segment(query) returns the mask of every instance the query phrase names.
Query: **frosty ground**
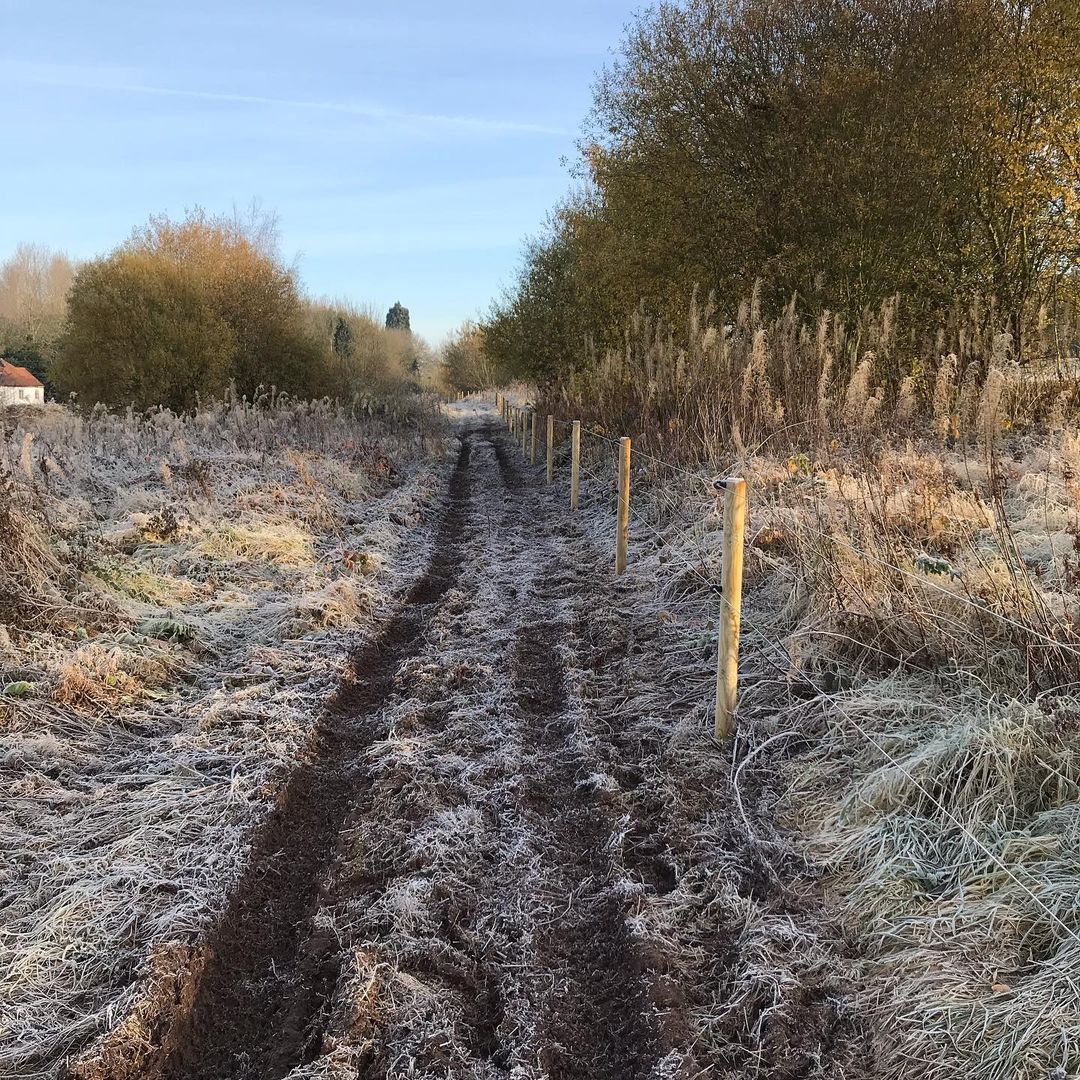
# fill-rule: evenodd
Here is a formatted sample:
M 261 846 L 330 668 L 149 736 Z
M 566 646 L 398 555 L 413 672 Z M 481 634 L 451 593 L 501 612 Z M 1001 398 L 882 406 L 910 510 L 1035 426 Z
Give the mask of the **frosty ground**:
M 273 786 L 271 807 L 226 855 L 218 898 L 156 940 L 84 1048 L 35 1058 L 13 1074 L 106 1077 L 638 1077 L 859 1075 L 862 1034 L 850 991 L 848 947 L 817 901 L 813 875 L 771 823 L 771 772 L 742 768 L 734 789 L 730 759 L 705 739 L 712 650 L 707 636 L 691 649 L 668 633 L 648 574 L 612 578 L 603 506 L 570 516 L 562 490 L 521 458 L 487 406 L 461 407 L 438 506 L 405 549 L 417 553 L 415 573 L 357 644 L 337 691 L 312 713 L 310 732 Z

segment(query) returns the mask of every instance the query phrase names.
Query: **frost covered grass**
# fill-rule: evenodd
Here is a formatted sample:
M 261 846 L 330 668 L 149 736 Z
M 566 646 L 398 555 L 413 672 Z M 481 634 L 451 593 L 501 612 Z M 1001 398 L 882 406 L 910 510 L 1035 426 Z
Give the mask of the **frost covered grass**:
M 164 963 L 211 920 L 242 860 L 245 831 L 268 804 L 343 670 L 348 653 L 408 575 L 435 494 L 443 436 L 435 415 L 400 428 L 328 403 L 276 400 L 211 404 L 192 415 L 79 413 L 57 406 L 0 417 L 0 878 L 0 1074 L 13 1077 L 55 1077 L 62 1059 L 114 1025 L 138 999 L 140 979 Z
M 795 790 L 810 836 L 833 877 L 833 888 L 846 912 L 860 923 L 867 945 L 866 999 L 889 1020 L 883 1076 L 899 1076 L 917 1060 L 928 1076 L 973 1075 L 992 1078 L 1066 1076 L 1076 1072 L 1076 1039 L 1080 1029 L 1074 971 L 1080 952 L 1075 899 L 1080 883 L 1080 842 L 1075 733 L 1064 731 L 1045 703 L 989 703 L 979 696 L 942 698 L 931 686 L 877 681 L 823 703 L 827 725 L 813 745 Z M 862 740 L 852 738 L 852 727 L 868 733 Z
M 750 488 L 741 734 L 734 748 L 737 804 L 746 834 L 765 844 L 766 863 L 802 852 L 818 866 L 822 881 L 806 880 L 807 897 L 823 896 L 859 947 L 846 998 L 873 1035 L 873 1075 L 1037 1079 L 1074 1075 L 1080 1068 L 1080 1007 L 1074 974 L 1080 943 L 1075 897 L 1080 886 L 1080 721 L 1080 460 L 1075 433 L 1060 428 L 1023 434 L 984 429 L 990 437 L 835 443 L 802 452 L 732 454 L 722 469 L 748 477 Z M 722 514 L 715 473 L 699 470 L 694 478 L 642 457 L 635 474 L 632 550 L 636 573 L 656 576 L 657 617 L 670 656 L 688 658 L 680 695 L 702 701 L 696 723 L 707 724 L 720 570 Z M 594 442 L 586 476 L 598 531 L 610 535 L 611 449 Z M 802 836 L 774 837 L 753 812 L 763 790 L 768 805 Z M 701 1022 L 722 1024 L 734 995 L 707 1006 Z M 763 969 L 782 982 L 786 965 L 763 953 Z

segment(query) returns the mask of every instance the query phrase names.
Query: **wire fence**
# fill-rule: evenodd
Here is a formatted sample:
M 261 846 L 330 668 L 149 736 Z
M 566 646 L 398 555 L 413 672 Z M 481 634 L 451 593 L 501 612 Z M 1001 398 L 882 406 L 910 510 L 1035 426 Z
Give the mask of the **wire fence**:
M 831 713 L 846 723 L 894 769 L 905 777 L 930 805 L 957 829 L 1003 873 L 1070 939 L 1080 945 L 1080 935 L 1069 925 L 991 849 L 916 776 L 846 709 L 834 706 Z M 833 531 L 826 531 L 804 523 L 805 527 L 819 539 L 846 550 L 864 562 L 876 565 L 977 612 L 979 616 L 994 619 L 1045 647 L 1050 647 L 1080 659 L 1080 649 L 1041 630 L 983 605 L 963 594 L 947 588 L 858 546 Z M 697 563 L 682 553 L 671 552 L 673 560 L 716 599 L 723 613 L 730 605 L 726 592 L 709 572 L 706 552 L 699 549 L 700 559 Z M 750 630 L 766 649 L 779 655 L 784 675 L 790 668 L 791 652 L 768 632 L 777 633 L 780 627 L 755 627 Z M 682 476 L 696 486 L 704 482 L 701 474 L 637 449 L 633 454 L 634 460 L 643 460 Z M 615 488 L 615 469 L 606 477 L 584 458 L 578 462 L 581 476 L 602 487 Z M 668 538 L 631 507 L 628 513 L 638 527 L 661 545 L 668 546 Z M 581 423 L 581 436 L 595 440 L 594 445 L 606 445 L 620 449 L 623 441 Z M 802 676 L 821 700 L 835 704 L 843 697 L 822 686 L 819 680 L 804 672 Z M 881 655 L 901 665 L 904 659 L 879 648 Z M 555 419 L 556 428 L 572 428 L 573 422 Z M 735 774 L 736 796 L 739 775 L 747 762 L 744 758 Z M 765 749 L 763 744 L 752 750 L 753 755 Z M 766 742 L 770 743 L 782 736 L 774 736 Z M 863 647 L 877 648 L 864 642 Z

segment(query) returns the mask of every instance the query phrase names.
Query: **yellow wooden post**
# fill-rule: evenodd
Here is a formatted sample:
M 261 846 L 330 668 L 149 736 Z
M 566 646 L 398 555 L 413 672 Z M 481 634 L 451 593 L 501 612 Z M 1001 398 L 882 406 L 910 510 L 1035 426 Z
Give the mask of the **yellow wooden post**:
M 571 510 L 577 510 L 579 504 L 580 482 L 580 444 L 581 424 L 580 420 L 573 420 L 572 425 L 571 448 L 571 495 L 570 504 Z
M 737 701 L 739 647 L 747 491 L 745 479 L 730 478 L 725 481 L 725 511 L 723 537 L 722 583 L 723 603 L 719 624 L 714 738 L 719 743 L 734 733 Z
M 546 481 L 549 485 L 553 482 L 554 472 L 554 416 L 549 414 L 547 418 L 546 476 Z
M 616 547 L 616 574 L 622 574 L 626 570 L 628 558 L 628 543 L 630 488 L 631 439 L 624 436 L 620 441 L 618 484 L 617 528 Z

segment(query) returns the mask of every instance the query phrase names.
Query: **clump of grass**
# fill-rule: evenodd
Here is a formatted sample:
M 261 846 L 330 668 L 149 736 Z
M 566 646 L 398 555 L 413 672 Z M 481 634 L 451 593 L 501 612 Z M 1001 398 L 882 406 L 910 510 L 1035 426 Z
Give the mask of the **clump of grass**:
M 294 610 L 301 624 L 324 628 L 342 628 L 356 625 L 361 616 L 372 610 L 372 589 L 355 578 L 346 577 L 332 580 L 319 588 L 303 592 L 296 600 Z
M 953 695 L 944 704 L 933 687 L 891 678 L 825 702 L 827 726 L 793 774 L 800 816 L 834 882 L 834 892 L 867 941 L 866 1002 L 882 1017 L 890 1048 L 882 1075 L 900 1078 L 918 1061 L 930 1078 L 970 1075 L 1025 1080 L 1073 1074 L 1080 1065 L 1080 1047 L 1070 1035 L 1080 1029 L 1080 1007 L 1068 977 L 1080 955 L 1080 930 L 1073 901 L 1080 884 L 1080 779 L 1074 730 L 1063 729 L 1060 704 L 988 703 L 980 694 Z
M 6 624 L 31 628 L 58 627 L 80 616 L 77 578 L 61 562 L 48 535 L 48 523 L 30 497 L 16 486 L 13 476 L 0 474 L 0 621 Z M 105 614 L 105 606 L 99 604 L 100 614 Z
M 78 648 L 60 670 L 50 697 L 57 703 L 74 709 L 100 712 L 120 704 L 134 704 L 154 696 L 166 682 L 174 666 L 165 656 L 139 654 L 120 648 L 92 643 Z
M 184 620 L 168 617 L 159 617 L 146 620 L 138 626 L 139 633 L 151 638 L 182 644 L 188 644 L 195 640 L 197 633 L 197 629 L 193 623 Z
M 314 561 L 313 537 L 307 531 L 286 524 L 256 526 L 227 523 L 212 529 L 199 545 L 200 552 L 207 557 L 217 559 L 237 559 L 253 562 L 265 562 L 286 566 L 308 566 Z
M 109 588 L 115 590 L 123 596 L 148 604 L 164 607 L 191 602 L 199 595 L 200 590 L 190 580 L 153 571 L 143 566 L 126 561 L 111 558 L 99 561 L 92 569 L 93 575 Z

